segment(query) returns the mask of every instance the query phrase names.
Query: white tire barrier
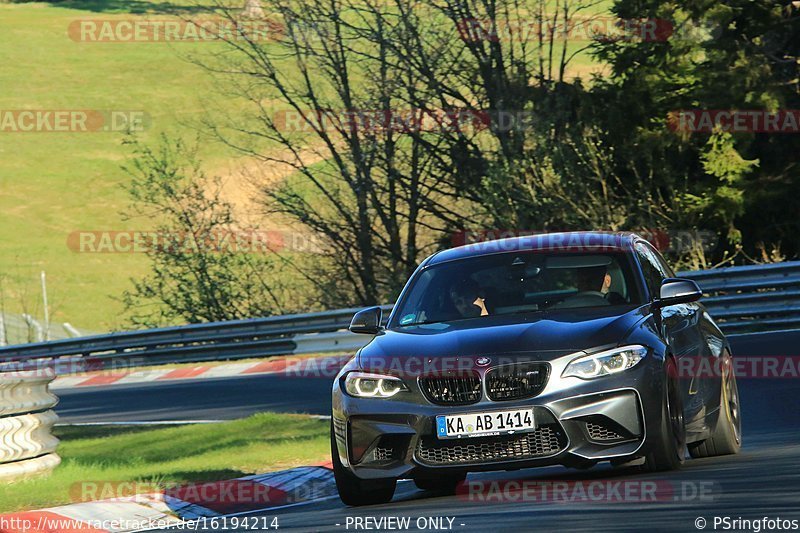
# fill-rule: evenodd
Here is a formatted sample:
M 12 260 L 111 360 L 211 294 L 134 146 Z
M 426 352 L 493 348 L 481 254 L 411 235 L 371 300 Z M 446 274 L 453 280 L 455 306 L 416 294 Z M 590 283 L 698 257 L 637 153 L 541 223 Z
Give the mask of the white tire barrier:
M 55 377 L 55 373 L 50 367 L 36 370 L 24 371 L 0 372 L 0 482 L 6 482 L 49 472 L 60 463 L 60 457 L 55 453 L 59 440 L 51 434 L 52 428 L 58 417 L 52 409 L 58 403 L 58 398 L 49 391 L 49 385 Z

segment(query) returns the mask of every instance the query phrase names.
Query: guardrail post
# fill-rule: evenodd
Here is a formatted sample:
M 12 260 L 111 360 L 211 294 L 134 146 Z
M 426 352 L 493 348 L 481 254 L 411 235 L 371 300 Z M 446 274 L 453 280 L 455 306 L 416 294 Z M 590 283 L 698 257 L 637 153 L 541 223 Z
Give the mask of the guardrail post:
M 58 398 L 48 390 L 49 383 L 55 378 L 55 373 L 51 366 L 39 369 L 12 371 L 0 370 L 0 483 L 12 481 L 50 472 L 60 463 L 60 457 L 55 453 L 59 441 L 51 432 L 53 425 L 58 417 L 52 409 L 58 402 Z

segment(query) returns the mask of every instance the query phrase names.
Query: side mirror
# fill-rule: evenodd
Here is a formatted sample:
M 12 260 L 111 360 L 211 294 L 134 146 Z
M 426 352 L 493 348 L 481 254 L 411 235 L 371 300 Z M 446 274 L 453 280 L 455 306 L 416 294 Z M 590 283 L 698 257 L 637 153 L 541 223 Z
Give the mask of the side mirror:
M 382 316 L 382 311 L 380 307 L 376 306 L 361 310 L 355 314 L 348 329 L 353 333 L 366 334 L 376 334 L 380 331 L 380 327 Z
M 697 301 L 702 297 L 702 292 L 698 285 L 692 280 L 681 278 L 667 278 L 662 281 L 659 297 L 655 302 L 660 307 Z

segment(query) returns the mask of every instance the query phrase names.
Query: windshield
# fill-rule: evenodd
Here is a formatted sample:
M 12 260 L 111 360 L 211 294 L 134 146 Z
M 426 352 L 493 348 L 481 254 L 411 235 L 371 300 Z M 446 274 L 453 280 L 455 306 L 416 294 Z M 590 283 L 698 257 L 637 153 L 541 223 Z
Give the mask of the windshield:
M 517 252 L 475 257 L 452 261 L 428 267 L 416 276 L 393 320 L 393 327 L 405 327 L 422 324 L 443 322 L 497 315 L 540 312 L 553 309 L 585 308 L 640 304 L 640 297 L 625 253 L 580 254 Z

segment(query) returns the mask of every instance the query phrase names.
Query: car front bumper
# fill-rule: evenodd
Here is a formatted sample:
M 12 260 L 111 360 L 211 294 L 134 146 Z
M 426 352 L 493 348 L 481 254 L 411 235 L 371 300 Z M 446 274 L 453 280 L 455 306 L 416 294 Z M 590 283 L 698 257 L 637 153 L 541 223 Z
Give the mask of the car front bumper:
M 528 399 L 509 401 L 490 401 L 484 395 L 480 402 L 465 406 L 445 406 L 429 403 L 415 388 L 388 400 L 356 398 L 343 393 L 338 378 L 333 389 L 333 426 L 340 462 L 361 479 L 409 478 L 475 471 L 518 469 L 551 465 L 580 466 L 613 459 L 623 461 L 646 455 L 651 435 L 660 433 L 663 395 L 663 359 L 652 354 L 637 366 L 619 374 L 588 380 L 560 377 L 567 360 L 552 362 L 551 378 L 541 395 Z M 532 407 L 536 428 L 533 432 L 508 435 L 439 440 L 435 435 L 436 415 L 499 411 L 521 407 Z

